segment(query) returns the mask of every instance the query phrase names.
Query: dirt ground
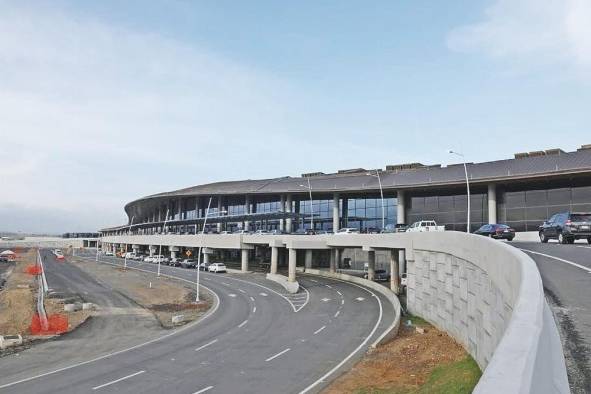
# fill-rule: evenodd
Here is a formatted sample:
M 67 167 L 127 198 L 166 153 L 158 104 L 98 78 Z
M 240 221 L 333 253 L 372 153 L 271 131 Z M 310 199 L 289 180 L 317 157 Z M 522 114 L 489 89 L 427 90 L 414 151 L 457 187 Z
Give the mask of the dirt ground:
M 468 356 L 464 349 L 445 333 L 438 330 L 424 321 L 417 319 L 411 327 L 402 324 L 398 336 L 391 341 L 370 352 L 348 372 L 340 377 L 324 390 L 322 394 L 359 393 L 410 393 L 423 392 L 422 388 L 437 367 L 465 360 Z M 416 332 L 416 326 L 425 329 L 423 334 Z
M 36 297 L 38 286 L 37 277 L 26 272 L 27 268 L 36 263 L 37 252 L 33 249 L 29 249 L 19 253 L 16 261 L 13 265 L 10 273 L 7 277 L 6 283 L 4 288 L 0 293 L 0 335 L 22 335 L 26 337 L 31 334 L 30 330 L 33 316 L 36 312 Z M 69 325 L 68 330 L 69 332 L 83 322 L 89 315 L 88 311 L 79 311 L 75 312 L 67 313 Z M 57 313 L 64 314 L 63 305 L 58 300 L 45 298 L 46 313 L 49 315 Z M 27 341 L 31 338 L 23 338 Z
M 208 293 L 200 292 L 200 298 L 203 302 L 198 304 L 194 303 L 196 294 L 194 289 L 181 281 L 162 276 L 158 278 L 153 274 L 130 269 L 126 270 L 105 264 L 92 262 L 74 257 L 69 257 L 68 261 L 76 265 L 87 272 L 133 300 L 138 304 L 154 314 L 164 328 L 170 328 L 177 325 L 172 323 L 172 316 L 183 315 L 182 324 L 195 320 L 204 314 L 213 304 L 213 300 Z

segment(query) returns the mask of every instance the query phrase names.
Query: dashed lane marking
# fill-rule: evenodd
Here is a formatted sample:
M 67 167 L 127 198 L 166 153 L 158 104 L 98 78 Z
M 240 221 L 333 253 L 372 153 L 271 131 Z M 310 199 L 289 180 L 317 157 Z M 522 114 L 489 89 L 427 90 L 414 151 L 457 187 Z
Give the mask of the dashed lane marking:
M 254 305 L 252 312 L 253 313 L 255 313 L 257 309 L 256 305 L 255 307 Z
M 267 297 L 269 295 L 266 293 L 262 292 L 258 294 L 262 296 L 264 297 Z
M 248 323 L 248 320 L 243 321 L 240 325 L 239 323 L 238 328 L 241 328 Z
M 315 335 L 319 333 L 325 329 L 326 327 L 326 325 L 323 326 L 314 332 L 313 335 Z
M 195 351 L 198 351 L 203 349 L 219 341 L 217 340 L 219 339 L 216 339 L 212 341 L 195 349 Z
M 255 301 L 254 297 L 250 296 L 250 299 L 253 303 Z
M 330 301 L 332 299 L 328 298 L 322 298 L 321 301 L 326 302 Z
M 288 348 L 266 359 L 265 361 L 268 362 L 286 353 L 292 349 Z
M 192 394 L 201 394 L 210 390 L 214 387 L 213 386 L 209 386 L 204 388 L 200 390 L 199 390 Z
M 360 301 L 360 302 L 365 300 L 365 298 L 363 297 L 359 297 L 355 298 L 356 301 Z
M 238 289 L 238 291 L 240 291 L 242 293 L 246 294 L 246 291 L 242 289 Z
M 337 311 L 334 315 L 335 318 L 338 317 L 339 313 L 340 315 L 340 310 L 337 310 Z
M 123 377 L 112 381 L 92 388 L 93 390 L 97 390 L 114 384 L 133 377 L 142 374 L 146 372 L 143 370 Z
M 233 298 L 237 296 L 235 295 L 237 294 L 231 293 L 229 294 L 228 295 L 228 296 Z

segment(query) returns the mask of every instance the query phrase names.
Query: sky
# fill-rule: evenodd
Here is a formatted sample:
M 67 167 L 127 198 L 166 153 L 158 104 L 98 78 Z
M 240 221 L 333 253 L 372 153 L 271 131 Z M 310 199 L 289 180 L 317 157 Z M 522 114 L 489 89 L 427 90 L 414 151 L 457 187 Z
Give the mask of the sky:
M 293 176 L 316 171 L 331 172 L 346 168 L 378 168 L 408 162 L 451 164 L 458 160 L 446 152 L 451 148 L 464 153 L 468 161 L 478 162 L 508 158 L 517 152 L 559 147 L 570 152 L 591 140 L 591 0 L 580 0 L 360 1 L 149 1 L 0 1 L 0 231 L 54 233 L 95 230 L 125 223 L 124 204 L 146 195 L 216 181 Z

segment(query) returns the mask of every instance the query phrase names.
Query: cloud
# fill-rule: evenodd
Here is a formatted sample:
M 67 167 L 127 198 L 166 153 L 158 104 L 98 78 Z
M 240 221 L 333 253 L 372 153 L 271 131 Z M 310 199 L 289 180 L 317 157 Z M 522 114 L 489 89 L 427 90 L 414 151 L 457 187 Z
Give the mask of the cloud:
M 565 66 L 573 71 L 587 76 L 591 75 L 591 16 L 591 3 L 587 0 L 498 0 L 485 10 L 485 19 L 479 22 L 459 27 L 451 31 L 447 38 L 447 46 L 454 51 L 482 53 L 493 58 L 514 63 L 521 66 L 530 67 L 553 65 Z
M 269 145 L 256 144 L 258 130 L 273 131 L 274 140 L 289 140 L 275 125 L 284 112 L 287 87 L 283 82 L 268 74 L 178 40 L 149 32 L 129 29 L 61 10 L 38 5 L 32 8 L 3 4 L 0 19 L 0 154 L 3 159 L 0 170 L 4 192 L 0 193 L 0 207 L 5 223 L 27 222 L 26 231 L 44 230 L 69 231 L 65 226 L 73 220 L 47 223 L 53 215 L 51 211 L 67 212 L 72 218 L 78 218 L 90 231 L 102 226 L 123 223 L 123 204 L 143 195 L 187 185 L 198 175 L 209 174 L 215 178 L 218 165 L 236 159 L 221 154 L 221 147 L 231 143 L 235 151 L 256 149 L 263 161 Z

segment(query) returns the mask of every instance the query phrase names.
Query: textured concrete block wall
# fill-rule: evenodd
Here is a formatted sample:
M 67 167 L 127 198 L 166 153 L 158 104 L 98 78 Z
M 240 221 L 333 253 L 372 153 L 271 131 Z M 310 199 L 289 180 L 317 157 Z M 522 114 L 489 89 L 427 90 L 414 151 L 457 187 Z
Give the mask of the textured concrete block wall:
M 475 264 L 447 253 L 414 249 L 414 260 L 407 260 L 408 288 L 408 308 L 410 312 L 426 319 L 458 340 L 475 359 L 482 369 L 486 367 L 504 333 L 512 312 L 510 301 L 505 299 L 503 292 L 493 283 L 487 273 Z

